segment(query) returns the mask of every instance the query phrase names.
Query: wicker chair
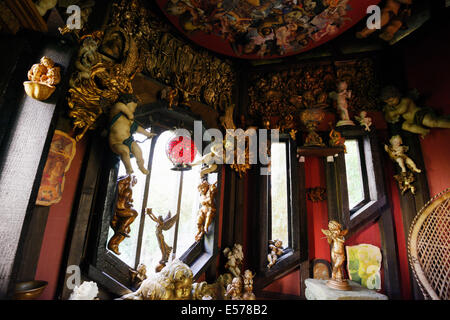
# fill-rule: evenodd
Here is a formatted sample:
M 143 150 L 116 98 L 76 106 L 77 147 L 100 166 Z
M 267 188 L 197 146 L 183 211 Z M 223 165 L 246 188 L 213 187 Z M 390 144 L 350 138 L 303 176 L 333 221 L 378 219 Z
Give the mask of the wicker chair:
M 450 187 L 434 197 L 422 208 L 413 221 L 409 231 L 408 248 L 408 253 L 409 259 L 414 275 L 425 298 L 425 299 L 442 300 L 450 300 Z

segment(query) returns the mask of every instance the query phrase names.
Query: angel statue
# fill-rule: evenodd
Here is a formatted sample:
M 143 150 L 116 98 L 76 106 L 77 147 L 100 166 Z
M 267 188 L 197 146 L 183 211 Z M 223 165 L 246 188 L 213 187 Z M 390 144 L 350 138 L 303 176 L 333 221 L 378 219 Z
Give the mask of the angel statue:
M 348 230 L 342 230 L 342 225 L 336 221 L 333 220 L 328 223 L 328 230 L 322 229 L 322 233 L 324 233 L 331 247 L 332 273 L 332 279 L 327 281 L 327 286 L 335 289 L 342 290 L 352 290 L 348 283 L 344 276 L 343 268 L 345 261 L 345 240 L 344 236 L 348 234 Z
M 155 269 L 156 273 L 157 272 L 161 271 L 166 265 L 169 259 L 170 254 L 172 250 L 172 247 L 168 245 L 165 241 L 164 237 L 163 232 L 169 230 L 174 225 L 177 220 L 178 214 L 172 217 L 170 210 L 164 219 L 160 214 L 157 218 L 150 207 L 145 210 L 147 214 L 156 224 L 156 235 L 158 242 L 162 255 L 162 257 Z

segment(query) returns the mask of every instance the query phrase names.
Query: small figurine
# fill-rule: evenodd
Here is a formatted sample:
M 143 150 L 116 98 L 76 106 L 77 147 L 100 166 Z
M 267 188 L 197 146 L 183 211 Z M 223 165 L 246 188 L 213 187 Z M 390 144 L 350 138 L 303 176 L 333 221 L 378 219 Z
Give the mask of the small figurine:
M 173 110 L 171 109 L 175 106 L 178 106 L 179 92 L 177 88 L 165 87 L 161 92 L 161 98 L 167 101 L 169 106 L 169 110 Z
M 431 108 L 419 108 L 412 99 L 408 97 L 403 97 L 398 89 L 392 86 L 388 86 L 383 89 L 381 93 L 381 99 L 387 104 L 383 109 L 386 121 L 393 123 L 398 122 L 401 116 L 403 118 L 402 129 L 414 133 L 420 134 L 423 138 L 428 134 L 430 130 L 429 128 L 450 128 L 450 118 L 448 117 L 437 116 Z
M 160 270 L 165 267 L 168 261 L 170 254 L 173 248 L 166 243 L 164 238 L 163 231 L 166 231 L 173 227 L 173 226 L 177 220 L 178 214 L 172 217 L 170 210 L 165 219 L 160 215 L 157 217 L 153 213 L 151 208 L 147 208 L 146 211 L 147 214 L 157 225 L 155 230 L 158 243 L 162 255 L 161 259 L 155 269 L 156 272 L 162 271 Z
M 200 201 L 201 207 L 198 212 L 197 217 L 197 227 L 198 231 L 196 235 L 195 234 L 195 239 L 197 242 L 201 240 L 204 234 L 206 234 L 215 216 L 216 208 L 214 203 L 214 199 L 217 192 L 217 182 L 211 185 L 205 179 L 198 187 L 200 194 Z
M 141 149 L 132 136 L 136 132 L 144 135 L 148 138 L 151 138 L 156 135 L 147 131 L 139 125 L 137 123 L 134 119 L 134 113 L 136 109 L 138 100 L 133 94 L 122 94 L 117 101 L 112 107 L 109 114 L 109 144 L 112 151 L 119 155 L 126 169 L 127 174 L 130 174 L 134 172 L 130 162 L 131 153 L 136 158 L 136 162 L 141 172 L 145 175 L 149 173 L 145 167 Z
M 119 300 L 186 300 L 191 299 L 191 295 L 193 279 L 193 274 L 191 269 L 185 264 L 177 259 L 172 261 L 158 273 L 154 273 L 148 278 L 144 280 L 137 291 L 122 296 Z
M 417 167 L 413 160 L 408 157 L 405 153 L 406 153 L 410 147 L 402 145 L 402 139 L 400 135 L 394 135 L 390 140 L 391 146 L 385 145 L 385 151 L 389 154 L 390 158 L 396 162 L 400 167 L 402 172 L 407 172 L 406 166 L 413 171 L 418 173 L 422 172 Z
M 224 255 L 229 259 L 225 265 L 225 268 L 229 270 L 231 274 L 235 277 L 239 277 L 241 273 L 241 269 L 244 256 L 243 257 L 242 245 L 236 243 L 231 251 L 228 247 L 223 250 Z
M 339 147 L 343 148 L 345 153 L 346 153 L 345 138 L 342 137 L 341 133 L 337 131 L 333 128 L 331 128 L 331 130 L 329 134 L 330 139 L 329 141 L 329 145 L 332 147 Z
M 55 86 L 59 83 L 61 79 L 60 74 L 60 67 L 55 66 L 54 61 L 48 57 L 44 56 L 41 59 L 39 64 L 34 64 L 28 72 L 27 76 L 29 81 L 24 81 L 24 87 L 27 95 L 35 99 L 43 101 L 47 99 L 51 96 L 55 90 Z
M 242 300 L 242 278 L 239 276 L 233 278 L 232 283 L 228 285 L 227 290 L 225 294 L 225 297 L 231 298 L 231 300 Z
M 270 269 L 276 262 L 279 256 L 283 254 L 282 241 L 280 240 L 269 240 L 269 248 L 271 251 L 268 255 L 268 260 L 269 264 L 266 266 Z
M 395 180 L 397 181 L 402 195 L 404 195 L 409 189 L 413 195 L 415 195 L 416 189 L 414 185 L 413 184 L 415 180 L 414 174 L 412 172 L 408 171 L 409 172 L 401 172 L 400 174 L 394 175 Z
M 381 28 L 384 28 L 383 32 L 378 36 L 382 39 L 386 41 L 391 41 L 400 28 L 402 27 L 407 16 L 410 16 L 411 12 L 409 7 L 412 3 L 412 0 L 387 0 L 385 5 L 381 11 L 381 19 L 380 24 Z M 370 29 L 366 27 L 361 31 L 356 34 L 356 38 L 366 38 L 374 32 L 378 30 L 377 28 Z M 403 9 L 402 5 L 406 5 Z
M 331 246 L 332 274 L 332 279 L 327 281 L 326 285 L 334 289 L 343 290 L 352 290 L 347 281 L 344 277 L 344 273 L 343 269 L 345 260 L 345 240 L 344 236 L 348 233 L 348 230 L 342 230 L 342 225 L 336 221 L 333 220 L 328 223 L 328 230 L 321 229 L 326 237 L 328 242 Z
M 323 187 L 317 186 L 319 187 L 307 188 L 307 199 L 313 202 L 317 202 L 326 200 L 326 189 Z
M 137 268 L 136 270 L 130 268 L 129 270 L 130 272 L 131 282 L 134 288 L 139 288 L 142 282 L 146 279 L 147 279 L 146 271 L 147 271 L 146 267 L 144 264 L 140 263 Z
M 111 221 L 111 227 L 114 231 L 114 235 L 110 239 L 107 246 L 109 250 L 113 251 L 115 254 L 120 255 L 119 248 L 119 244 L 127 237 L 128 237 L 131 230 L 130 227 L 138 215 L 138 212 L 133 207 L 132 188 L 137 182 L 136 177 L 129 175 L 118 179 L 118 198 L 114 215 Z
M 98 287 L 96 282 L 92 281 L 85 281 L 79 286 L 75 286 L 75 287 L 68 300 L 99 300 L 97 296 L 99 292 Z
M 244 284 L 244 289 L 243 300 L 255 300 L 256 298 L 254 293 L 253 292 L 253 280 L 254 276 L 251 270 L 245 270 L 243 278 Z
M 369 117 L 367 117 L 367 112 L 365 111 L 361 111 L 359 115 L 360 116 L 355 116 L 355 118 L 360 124 L 360 125 L 364 127 L 365 131 L 371 132 L 370 127 L 372 124 L 372 119 Z
M 340 117 L 340 121 L 335 126 L 354 125 L 354 121 L 350 120 L 348 109 L 349 108 L 348 101 L 352 96 L 352 91 L 348 89 L 348 85 L 346 81 L 342 81 L 337 84 L 337 92 L 332 92 L 329 94 L 330 98 L 336 101 L 336 107 Z

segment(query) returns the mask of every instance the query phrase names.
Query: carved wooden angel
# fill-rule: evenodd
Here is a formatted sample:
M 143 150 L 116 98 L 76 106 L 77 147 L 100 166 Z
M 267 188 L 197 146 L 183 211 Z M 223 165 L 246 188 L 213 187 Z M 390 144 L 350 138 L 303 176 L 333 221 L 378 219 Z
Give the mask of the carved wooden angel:
M 173 226 L 177 220 L 178 214 L 172 217 L 170 210 L 164 219 L 161 214 L 157 217 L 153 213 L 151 208 L 147 208 L 146 211 L 147 215 L 155 222 L 157 223 L 156 230 L 155 232 L 162 255 L 161 261 L 160 259 L 159 264 L 155 269 L 155 271 L 158 272 L 165 266 L 168 261 L 170 254 L 173 248 L 166 243 L 164 238 L 163 231 L 166 231 L 173 227 Z

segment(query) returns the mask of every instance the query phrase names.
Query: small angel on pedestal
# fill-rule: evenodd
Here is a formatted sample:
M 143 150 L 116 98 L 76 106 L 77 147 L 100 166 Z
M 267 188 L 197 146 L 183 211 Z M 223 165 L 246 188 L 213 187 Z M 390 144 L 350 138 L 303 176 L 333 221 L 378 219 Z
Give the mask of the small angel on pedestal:
M 341 120 L 335 126 L 355 125 L 353 121 L 350 119 L 348 111 L 348 101 L 352 96 L 352 91 L 348 89 L 348 84 L 344 81 L 342 81 L 337 84 L 337 92 L 331 92 L 329 95 L 330 98 L 336 101 L 336 107 L 339 114 Z
M 360 125 L 364 127 L 365 131 L 371 132 L 370 127 L 372 124 L 372 118 L 368 117 L 367 116 L 367 112 L 365 111 L 361 111 L 359 115 L 360 116 L 355 116 L 355 118 L 359 123 Z

